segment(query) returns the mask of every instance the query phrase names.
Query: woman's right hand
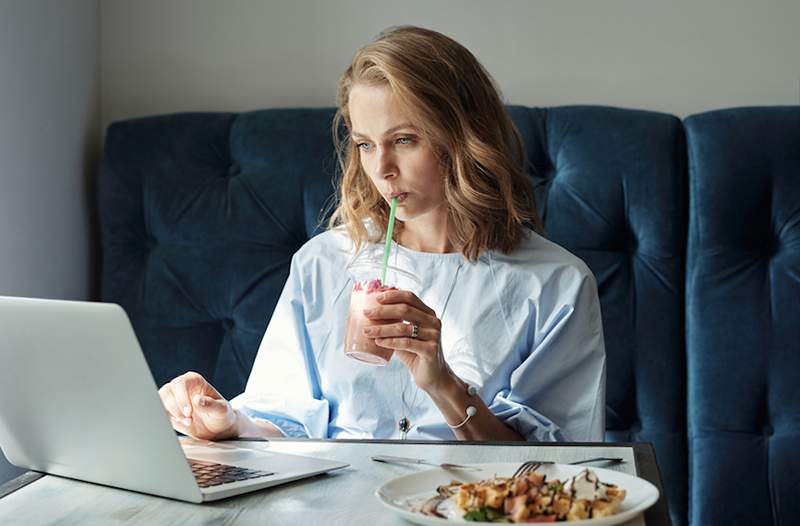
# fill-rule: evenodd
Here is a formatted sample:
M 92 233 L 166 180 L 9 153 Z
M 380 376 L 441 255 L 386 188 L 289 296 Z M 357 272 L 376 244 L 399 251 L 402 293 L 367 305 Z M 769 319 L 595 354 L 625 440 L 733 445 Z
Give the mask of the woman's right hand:
M 159 393 L 162 402 L 170 418 L 173 428 L 182 433 L 199 439 L 210 440 L 220 440 L 238 437 L 237 420 L 237 413 L 226 399 L 220 395 L 218 391 L 199 374 L 195 372 L 187 372 L 161 387 Z

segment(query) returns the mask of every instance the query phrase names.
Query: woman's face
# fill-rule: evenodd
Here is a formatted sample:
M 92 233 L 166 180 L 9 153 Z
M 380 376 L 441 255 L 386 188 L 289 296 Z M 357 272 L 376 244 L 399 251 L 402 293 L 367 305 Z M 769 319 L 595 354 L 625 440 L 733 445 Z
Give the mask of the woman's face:
M 348 104 L 352 128 L 351 136 L 359 151 L 361 166 L 388 204 L 394 196 L 398 197 L 396 216 L 401 221 L 411 221 L 432 213 L 445 213 L 444 181 L 445 173 L 436 156 L 430 142 L 424 139 L 402 112 L 389 86 L 374 86 L 358 84 L 351 89 Z

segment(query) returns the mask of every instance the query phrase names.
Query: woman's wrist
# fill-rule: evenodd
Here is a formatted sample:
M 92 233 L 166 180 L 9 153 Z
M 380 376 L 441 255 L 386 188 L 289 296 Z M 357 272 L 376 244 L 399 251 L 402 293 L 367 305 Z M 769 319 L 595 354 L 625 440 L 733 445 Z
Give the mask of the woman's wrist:
M 437 389 L 428 391 L 429 396 L 439 409 L 447 425 L 452 428 L 457 438 L 464 440 L 525 440 L 522 436 L 499 420 L 485 405 L 474 389 L 470 391 L 470 386 L 450 370 L 447 377 L 443 378 Z
M 435 387 L 427 391 L 427 393 L 448 421 L 462 420 L 465 409 L 470 403 L 467 388 L 467 384 L 448 368 L 448 372 Z
M 254 437 L 261 437 L 265 438 L 276 437 L 283 437 L 286 435 L 276 426 L 268 421 L 255 421 L 242 411 L 235 408 L 235 422 L 233 426 L 234 435 L 229 438 Z

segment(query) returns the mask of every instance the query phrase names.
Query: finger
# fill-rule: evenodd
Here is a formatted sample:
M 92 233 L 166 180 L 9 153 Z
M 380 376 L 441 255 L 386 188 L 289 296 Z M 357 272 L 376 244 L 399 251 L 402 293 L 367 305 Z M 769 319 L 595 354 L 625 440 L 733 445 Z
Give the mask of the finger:
M 420 326 L 437 327 L 439 324 L 439 319 L 405 303 L 397 303 L 393 304 L 383 305 L 369 309 L 365 309 L 364 313 L 367 318 L 371 320 L 402 320 L 415 323 Z
M 159 391 L 160 397 L 167 413 L 172 418 L 181 418 L 182 414 L 175 401 L 170 384 L 165 384 Z
M 176 403 L 171 388 L 170 384 L 165 384 L 159 392 L 163 404 L 168 417 L 175 428 L 176 424 L 181 426 L 181 428 L 177 430 L 183 432 L 184 427 L 192 425 L 192 419 L 183 416 Z
M 201 414 L 205 414 L 212 417 L 218 418 L 226 416 L 228 411 L 228 402 L 223 399 L 216 399 L 209 396 L 199 395 L 195 395 L 193 399 L 194 406 Z
M 203 379 L 204 386 L 202 392 L 205 395 L 213 399 L 226 401 L 227 402 L 226 398 L 221 395 L 209 382 Z
M 426 358 L 436 354 L 438 351 L 438 344 L 430 341 L 422 341 L 415 339 L 400 337 L 394 338 L 381 338 L 373 340 L 378 346 L 395 350 L 407 351 Z
M 435 312 L 419 299 L 417 295 L 410 291 L 404 290 L 392 290 L 390 291 L 385 291 L 377 297 L 378 302 L 382 304 L 386 304 L 405 303 L 418 309 L 427 314 L 435 317 Z
M 368 326 L 363 329 L 363 333 L 366 337 L 371 338 L 407 337 L 412 338 L 414 324 L 406 323 L 400 323 Z M 434 340 L 438 339 L 438 331 L 418 326 L 418 331 L 415 339 L 420 340 Z
M 187 374 L 174 378 L 170 383 L 177 408 L 178 408 L 178 415 L 188 418 L 192 416 L 192 406 L 190 396 L 191 398 L 190 388 L 197 382 Z
M 226 400 L 201 374 L 191 371 L 182 375 L 186 384 L 187 392 L 190 398 L 199 393 L 203 395 L 209 396 L 215 399 Z
M 190 429 L 191 423 L 191 419 L 181 418 L 176 418 L 170 417 L 170 421 L 173 428 L 178 431 L 186 435 L 191 435 Z

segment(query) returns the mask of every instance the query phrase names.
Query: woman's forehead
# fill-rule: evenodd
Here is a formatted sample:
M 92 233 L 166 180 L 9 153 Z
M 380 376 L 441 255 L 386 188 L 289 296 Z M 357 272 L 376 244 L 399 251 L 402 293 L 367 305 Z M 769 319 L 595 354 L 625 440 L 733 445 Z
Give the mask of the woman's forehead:
M 393 92 L 387 86 L 357 85 L 351 90 L 348 101 L 348 107 L 352 129 L 351 134 L 366 137 L 382 137 L 406 128 L 415 128 L 411 119 L 406 115 Z

